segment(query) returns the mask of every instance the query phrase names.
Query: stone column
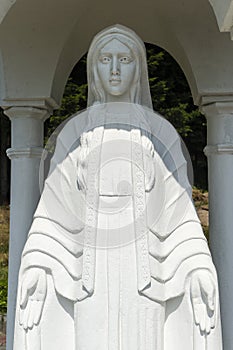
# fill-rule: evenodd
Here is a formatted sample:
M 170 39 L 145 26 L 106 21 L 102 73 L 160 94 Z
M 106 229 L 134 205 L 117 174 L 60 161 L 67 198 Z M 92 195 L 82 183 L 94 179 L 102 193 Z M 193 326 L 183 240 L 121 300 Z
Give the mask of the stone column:
M 202 109 L 206 116 L 207 120 L 207 145 L 204 151 L 208 158 L 209 197 L 210 227 L 210 245 L 215 265 L 217 269 L 219 281 L 222 322 L 224 350 L 231 350 L 233 342 L 233 102 L 217 102 L 204 106 Z
M 49 115 L 48 110 L 46 109 L 31 107 L 12 107 L 5 110 L 5 114 L 11 119 L 11 129 L 12 141 L 11 148 L 7 150 L 7 154 L 11 161 L 11 189 L 10 212 L 10 235 L 9 256 L 8 299 L 7 326 L 7 350 L 13 350 L 14 320 L 18 274 L 20 263 L 21 255 L 32 220 L 33 214 L 37 205 L 40 196 L 39 189 L 39 170 L 40 160 L 43 148 L 43 127 L 44 121 Z

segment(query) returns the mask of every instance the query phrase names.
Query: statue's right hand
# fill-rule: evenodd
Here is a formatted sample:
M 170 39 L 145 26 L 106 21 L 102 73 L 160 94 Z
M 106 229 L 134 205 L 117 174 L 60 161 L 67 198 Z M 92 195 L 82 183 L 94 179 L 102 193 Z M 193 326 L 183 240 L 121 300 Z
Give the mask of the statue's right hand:
M 47 278 L 46 273 L 43 269 L 34 267 L 25 271 L 23 276 L 21 288 L 20 305 L 20 313 L 19 322 L 25 330 L 30 329 L 39 324 L 42 313 L 47 291 Z

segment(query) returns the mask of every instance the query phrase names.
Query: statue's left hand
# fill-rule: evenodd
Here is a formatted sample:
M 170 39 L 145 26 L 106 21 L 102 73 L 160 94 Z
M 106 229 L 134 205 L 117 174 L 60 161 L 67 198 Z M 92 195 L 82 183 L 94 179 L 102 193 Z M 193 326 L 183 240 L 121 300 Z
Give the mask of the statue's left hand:
M 211 274 L 208 270 L 198 270 L 192 274 L 191 279 L 190 292 L 195 322 L 197 326 L 199 326 L 201 332 L 204 333 L 209 334 L 211 330 L 215 327 L 216 317 L 216 287 L 213 278 Z

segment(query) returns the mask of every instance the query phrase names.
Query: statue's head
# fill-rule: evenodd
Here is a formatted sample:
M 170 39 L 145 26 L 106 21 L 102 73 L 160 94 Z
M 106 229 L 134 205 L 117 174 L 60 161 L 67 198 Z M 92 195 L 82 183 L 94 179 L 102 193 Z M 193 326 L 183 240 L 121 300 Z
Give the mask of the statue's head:
M 87 61 L 88 81 L 88 105 L 90 106 L 96 103 L 103 103 L 111 101 L 120 101 L 142 104 L 151 107 L 151 101 L 148 80 L 145 46 L 141 39 L 131 30 L 121 25 L 118 25 L 107 28 L 96 35 L 91 44 L 89 49 Z

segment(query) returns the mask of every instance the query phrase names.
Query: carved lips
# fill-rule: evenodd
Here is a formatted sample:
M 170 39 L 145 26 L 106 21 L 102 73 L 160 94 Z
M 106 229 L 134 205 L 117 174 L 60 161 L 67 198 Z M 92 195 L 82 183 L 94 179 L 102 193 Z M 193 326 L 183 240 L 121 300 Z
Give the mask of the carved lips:
M 114 77 L 109 80 L 112 85 L 116 85 L 120 84 L 121 80 L 119 77 L 114 78 L 116 77 Z

